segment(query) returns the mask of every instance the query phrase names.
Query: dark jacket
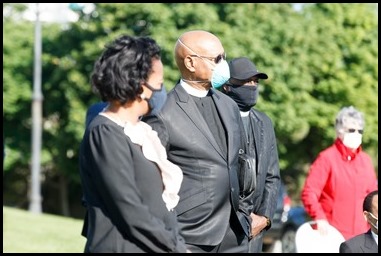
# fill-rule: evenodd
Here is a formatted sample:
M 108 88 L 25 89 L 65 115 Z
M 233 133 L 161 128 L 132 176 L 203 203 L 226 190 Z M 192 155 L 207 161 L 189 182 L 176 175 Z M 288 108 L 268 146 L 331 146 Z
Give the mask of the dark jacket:
M 279 162 L 276 138 L 273 125 L 271 119 L 264 113 L 252 108 L 250 111 L 249 116 L 250 121 L 249 128 L 250 135 L 249 152 L 252 156 L 255 149 L 256 160 L 257 180 L 255 191 L 249 196 L 251 198 L 252 206 L 251 212 L 252 212 L 258 215 L 265 216 L 272 220 L 276 207 L 280 184 L 280 177 Z M 262 245 L 263 231 L 251 240 L 250 251 L 255 250 L 260 253 Z
M 181 229 L 181 234 L 189 244 L 206 245 L 216 245 L 221 242 L 228 227 L 231 213 L 233 207 L 233 219 L 236 224 L 232 224 L 238 232 L 249 232 L 248 215 L 241 212 L 244 208 L 240 210 L 239 189 L 237 173 L 238 161 L 238 154 L 240 146 L 240 128 L 241 122 L 238 108 L 235 102 L 227 96 L 218 91 L 212 89 L 212 97 L 226 131 L 228 150 L 227 157 L 221 150 L 207 123 L 199 111 L 194 101 L 179 83 L 168 94 L 167 101 L 157 116 L 153 116 L 143 119 L 157 131 L 162 142 L 167 150 L 168 160 L 176 164 L 182 169 L 184 177 L 180 191 L 180 201 L 176 209 Z
M 102 115 L 97 115 L 90 124 L 84 135 L 80 150 L 80 169 L 81 183 L 83 190 L 83 196 L 87 210 L 87 215 L 84 227 L 84 234 L 87 239 L 84 252 L 156 252 L 160 253 L 169 252 L 186 252 L 184 240 L 180 235 L 175 213 L 168 210 L 162 198 L 163 184 L 160 171 L 155 163 L 148 160 L 143 154 L 140 146 L 133 143 L 129 137 L 124 134 L 123 128 Z
M 365 233 L 361 234 L 349 239 L 342 243 L 341 244 L 339 250 L 340 253 L 378 253 L 378 246 L 373 237 L 370 229 Z

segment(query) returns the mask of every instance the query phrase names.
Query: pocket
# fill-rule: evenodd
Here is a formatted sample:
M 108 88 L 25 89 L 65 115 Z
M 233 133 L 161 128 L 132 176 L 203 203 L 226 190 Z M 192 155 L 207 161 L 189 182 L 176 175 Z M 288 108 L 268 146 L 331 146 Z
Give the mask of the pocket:
M 255 190 L 256 184 L 256 162 L 255 158 L 248 155 L 244 153 L 240 153 L 239 156 L 239 162 L 238 177 L 240 188 L 240 193 L 243 194 L 247 194 Z
M 190 210 L 200 205 L 205 203 L 207 200 L 206 191 L 204 190 L 202 190 L 197 193 L 187 197 L 183 199 L 180 198 L 180 200 L 178 204 L 175 209 L 178 215 L 180 215 L 185 212 Z

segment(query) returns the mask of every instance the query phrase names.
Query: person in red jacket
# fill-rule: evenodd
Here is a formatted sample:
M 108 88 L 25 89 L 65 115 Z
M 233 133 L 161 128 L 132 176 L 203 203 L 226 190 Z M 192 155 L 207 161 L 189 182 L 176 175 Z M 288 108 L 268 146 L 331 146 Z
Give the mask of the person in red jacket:
M 311 166 L 301 193 L 301 199 L 306 211 L 312 219 L 317 222 L 317 229 L 324 234 L 327 229 L 327 223 L 339 230 L 346 240 L 358 234 L 366 232 L 369 228 L 368 224 L 363 221 L 362 202 L 366 195 L 370 192 L 378 189 L 378 181 L 372 161 L 369 155 L 363 151 L 361 146 L 363 133 L 365 124 L 364 115 L 352 106 L 341 108 L 337 115 L 335 125 L 336 135 L 336 139 L 332 145 L 320 152 L 316 159 Z

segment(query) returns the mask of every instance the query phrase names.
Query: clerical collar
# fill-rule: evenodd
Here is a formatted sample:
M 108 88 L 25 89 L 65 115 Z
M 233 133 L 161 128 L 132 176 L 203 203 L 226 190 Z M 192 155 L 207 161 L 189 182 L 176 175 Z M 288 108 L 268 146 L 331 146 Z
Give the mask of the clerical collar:
M 183 80 L 181 78 L 180 83 L 180 84 L 188 94 L 189 94 L 196 97 L 203 97 L 207 96 L 207 95 L 209 91 L 203 90 L 199 90 L 193 87 L 188 84 Z
M 249 116 L 250 112 L 251 111 L 245 111 L 247 112 L 240 111 L 240 113 L 241 117 L 245 117 Z

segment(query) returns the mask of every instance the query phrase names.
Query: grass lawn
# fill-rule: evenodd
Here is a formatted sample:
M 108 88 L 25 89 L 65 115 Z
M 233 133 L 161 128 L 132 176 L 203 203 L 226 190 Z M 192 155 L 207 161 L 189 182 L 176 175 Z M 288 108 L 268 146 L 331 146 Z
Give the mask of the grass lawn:
M 80 235 L 83 221 L 81 220 L 48 214 L 34 214 L 27 211 L 3 206 L 3 253 L 82 253 L 86 239 Z

